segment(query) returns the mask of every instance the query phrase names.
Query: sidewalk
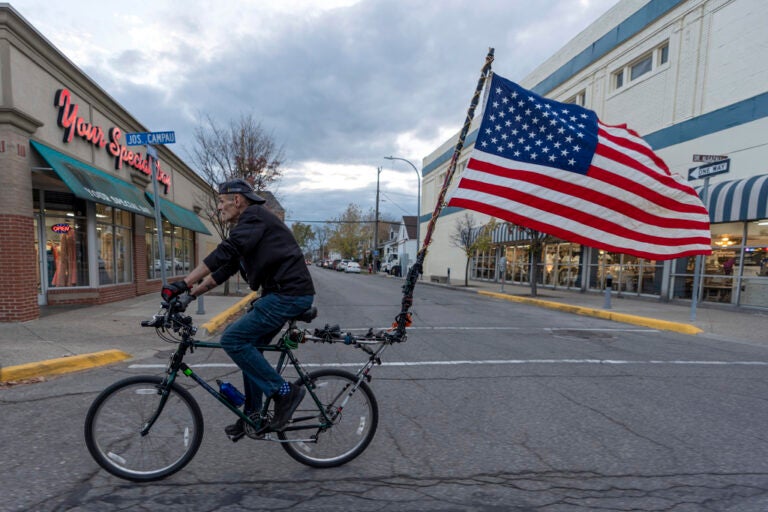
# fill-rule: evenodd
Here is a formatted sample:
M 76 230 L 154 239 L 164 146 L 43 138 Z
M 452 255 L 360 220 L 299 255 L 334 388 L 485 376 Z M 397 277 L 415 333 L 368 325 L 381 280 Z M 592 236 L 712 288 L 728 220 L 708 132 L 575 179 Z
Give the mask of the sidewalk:
M 136 336 L 140 321 L 151 317 L 159 308 L 160 299 L 155 293 L 122 301 L 98 306 L 48 308 L 38 320 L 21 323 L 0 324 L 0 383 L 41 377 L 85 369 L 131 358 L 149 357 L 170 347 L 147 331 L 150 336 Z M 656 299 L 612 294 L 608 309 L 604 293 L 584 293 L 580 291 L 540 288 L 538 298 L 530 298 L 530 287 L 506 284 L 502 292 L 500 284 L 471 281 L 469 287 L 463 287 L 463 280 L 447 284 L 431 283 L 425 279 L 419 282 L 414 293 L 417 298 L 420 286 L 440 286 L 464 293 L 474 293 L 512 302 L 523 303 L 663 330 L 679 332 L 714 339 L 768 345 L 768 311 L 700 303 L 696 310 L 695 321 L 691 320 L 691 302 L 664 303 Z M 249 297 L 205 295 L 203 313 L 198 313 L 199 303 L 191 303 L 188 312 L 201 327 L 198 339 L 208 339 L 242 309 Z M 400 279 L 378 273 L 371 278 Z
M 168 350 L 170 346 L 155 336 L 152 329 L 145 329 L 147 336 L 137 336 L 141 329 L 140 322 L 151 318 L 160 308 L 160 296 L 153 293 L 122 301 L 96 306 L 61 306 L 44 308 L 40 319 L 19 323 L 0 323 L 0 383 L 35 378 L 81 370 L 133 358 L 150 357 L 159 351 Z M 238 296 L 205 295 L 202 304 L 197 301 L 190 305 L 187 312 L 200 328 L 197 339 L 208 339 L 251 300 L 251 295 Z

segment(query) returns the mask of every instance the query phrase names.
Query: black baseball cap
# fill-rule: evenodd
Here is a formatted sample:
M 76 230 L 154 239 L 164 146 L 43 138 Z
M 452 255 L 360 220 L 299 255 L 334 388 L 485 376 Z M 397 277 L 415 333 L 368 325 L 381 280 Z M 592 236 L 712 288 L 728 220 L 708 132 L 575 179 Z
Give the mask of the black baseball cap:
M 246 180 L 238 178 L 221 183 L 218 190 L 219 194 L 241 194 L 257 204 L 264 204 L 267 200 L 256 194 L 250 184 Z

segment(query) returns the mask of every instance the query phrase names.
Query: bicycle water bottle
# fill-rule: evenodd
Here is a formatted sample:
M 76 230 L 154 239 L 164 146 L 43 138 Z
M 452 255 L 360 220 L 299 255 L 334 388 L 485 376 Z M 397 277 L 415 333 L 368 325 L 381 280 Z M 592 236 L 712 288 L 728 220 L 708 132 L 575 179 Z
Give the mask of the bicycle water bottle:
M 219 391 L 227 400 L 229 402 L 236 407 L 239 407 L 245 403 L 245 397 L 235 386 L 228 382 L 224 382 L 220 380 L 216 381 L 219 386 Z

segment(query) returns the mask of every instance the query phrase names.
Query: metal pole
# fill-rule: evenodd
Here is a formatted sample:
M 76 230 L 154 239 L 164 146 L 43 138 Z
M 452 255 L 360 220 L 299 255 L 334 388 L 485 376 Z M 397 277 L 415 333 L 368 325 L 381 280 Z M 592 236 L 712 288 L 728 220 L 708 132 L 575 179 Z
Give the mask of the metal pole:
M 606 283 L 604 295 L 604 309 L 611 309 L 611 305 L 612 283 L 612 276 L 609 272 L 606 276 Z
M 167 283 L 167 276 L 166 271 L 162 221 L 161 216 L 160 199 L 157 180 L 157 166 L 156 168 L 157 152 L 151 145 L 146 145 L 146 154 L 151 157 L 151 165 L 154 201 L 155 219 L 158 236 L 158 253 L 160 261 L 160 265 L 161 279 L 164 287 Z
M 701 281 L 702 281 L 701 277 L 703 262 L 703 255 L 697 255 L 695 261 L 693 286 L 692 287 L 692 299 L 690 317 L 690 321 L 693 322 L 696 320 L 696 313 L 697 305 L 700 293 Z M 709 182 L 709 178 L 707 175 L 704 180 L 701 199 L 706 208 Z
M 200 315 L 205 314 L 204 303 L 204 295 L 200 295 L 197 299 L 197 309 L 196 314 Z
M 417 220 L 417 225 L 416 252 L 419 253 L 420 239 L 420 210 L 421 188 L 421 175 L 415 165 L 410 161 L 404 158 L 389 156 L 383 158 L 390 160 L 398 160 L 403 161 L 407 163 L 412 167 L 415 172 L 417 176 Z
M 405 336 L 406 323 L 410 322 L 409 310 L 413 301 L 413 292 L 419 275 L 422 271 L 425 258 L 437 220 L 443 208 L 443 203 L 460 155 L 476 109 L 485 82 L 490 73 L 493 60 L 494 49 L 490 47 L 474 93 L 450 163 L 427 228 L 424 242 L 417 254 L 416 261 L 408 273 L 408 278 L 402 288 L 403 294 L 400 313 L 396 317 L 395 336 L 400 337 Z M 448 284 L 450 284 L 450 268 L 448 274 Z
M 380 256 L 378 253 L 378 239 L 379 217 L 379 198 L 380 176 L 381 171 L 382 173 L 382 169 L 380 166 L 377 170 L 377 183 L 376 196 L 375 219 L 374 233 L 373 256 L 373 267 L 372 269 L 374 274 L 378 272 L 376 261 Z

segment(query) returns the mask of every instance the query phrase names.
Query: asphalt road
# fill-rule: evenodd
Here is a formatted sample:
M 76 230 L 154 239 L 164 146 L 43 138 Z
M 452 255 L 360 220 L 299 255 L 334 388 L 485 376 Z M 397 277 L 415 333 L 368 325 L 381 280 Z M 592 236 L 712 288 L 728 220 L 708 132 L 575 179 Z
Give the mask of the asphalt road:
M 768 511 L 768 446 L 765 440 L 768 350 L 760 346 L 700 338 L 563 313 L 430 286 L 416 288 L 413 325 L 407 342 L 385 352 L 384 365 L 374 369 L 372 386 L 380 405 L 378 434 L 366 452 L 340 469 L 320 470 L 305 467 L 289 458 L 277 444 L 245 440 L 233 445 L 221 431 L 232 420 L 211 397 L 194 389 L 205 415 L 206 433 L 200 452 L 185 469 L 164 481 L 138 485 L 109 476 L 89 458 L 82 436 L 83 417 L 98 391 L 123 376 L 142 373 L 161 374 L 166 354 L 0 391 L 4 424 L 0 437 L 4 469 L 0 484 L 0 510 L 66 511 L 157 510 L 231 511 L 248 510 L 336 511 L 340 510 L 437 511 Z M 389 325 L 398 311 L 401 281 L 346 274 L 313 268 L 320 314 L 313 327 L 335 322 L 352 331 Z M 349 365 L 364 360 L 360 351 L 340 345 L 302 345 L 297 353 L 303 363 Z M 186 360 L 210 381 L 225 374 L 238 385 L 239 377 L 222 351 L 200 350 Z

